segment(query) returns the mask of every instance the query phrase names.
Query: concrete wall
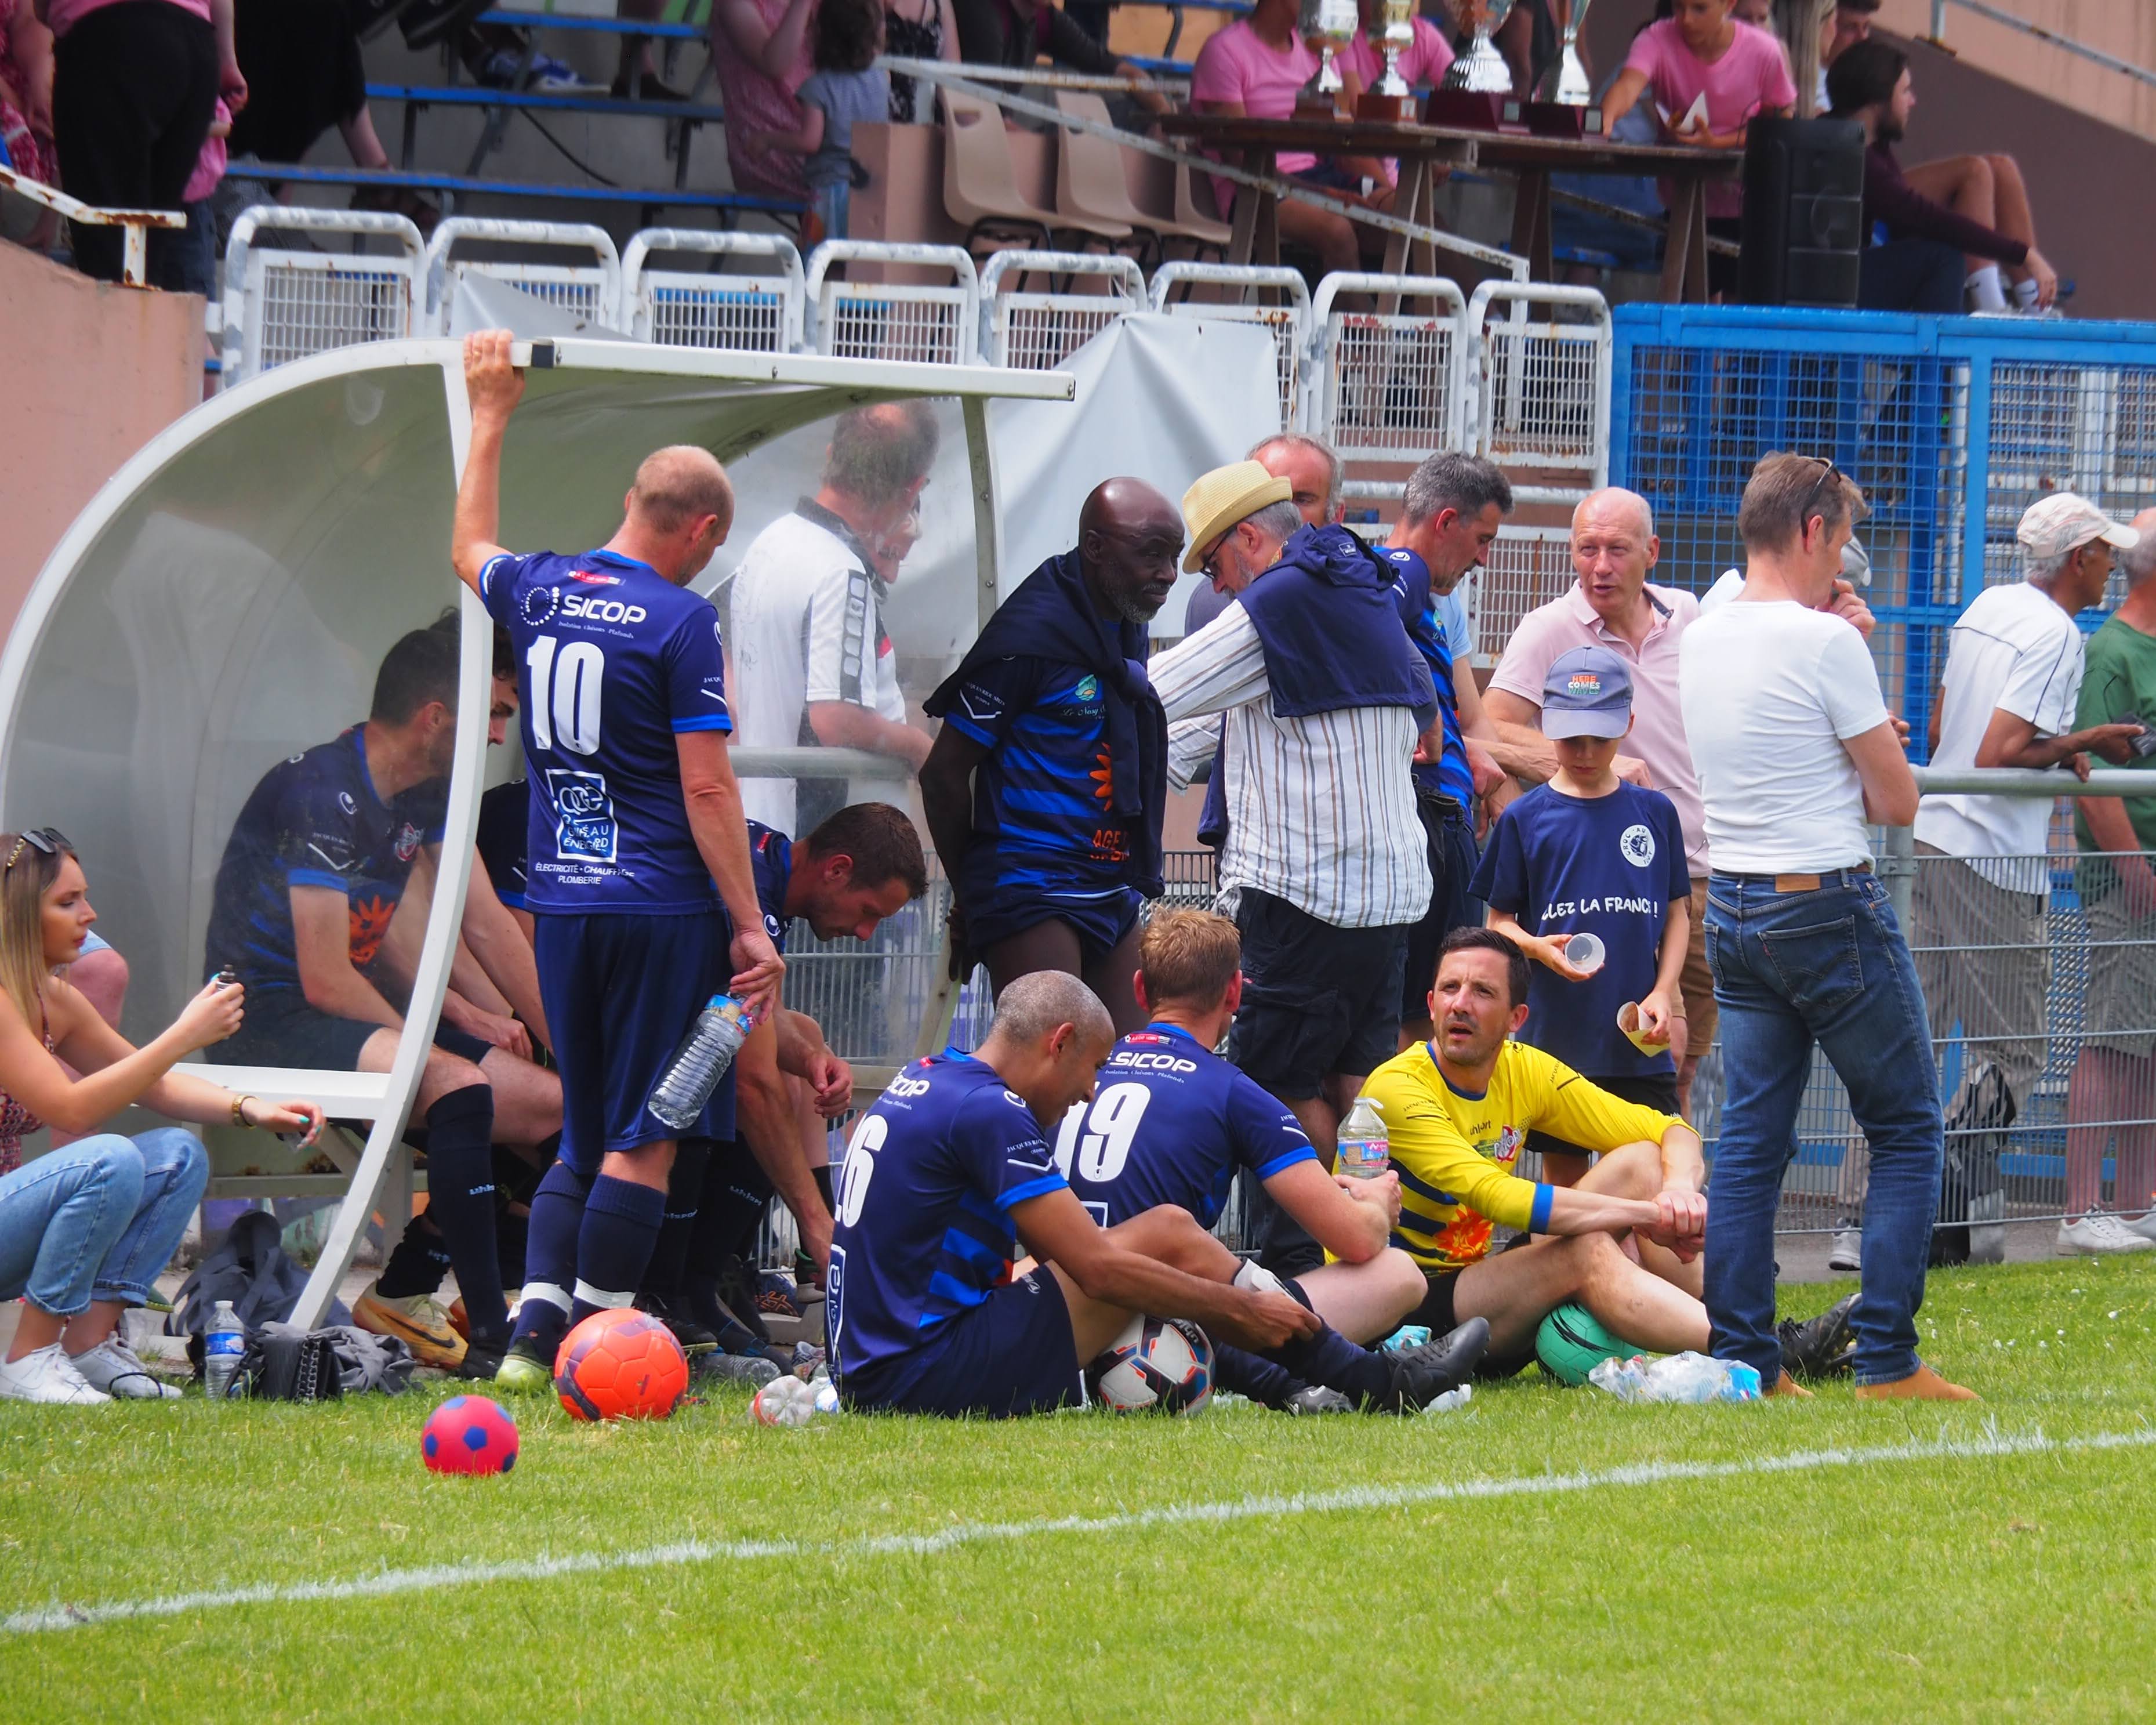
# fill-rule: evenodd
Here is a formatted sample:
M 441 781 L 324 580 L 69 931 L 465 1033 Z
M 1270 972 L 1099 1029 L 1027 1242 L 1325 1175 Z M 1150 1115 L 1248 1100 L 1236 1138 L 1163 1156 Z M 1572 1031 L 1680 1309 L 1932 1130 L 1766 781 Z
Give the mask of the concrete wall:
M 0 244 L 0 444 L 10 452 L 0 474 L 0 637 L 10 628 L 34 576 L 66 528 L 105 481 L 152 436 L 202 399 L 205 302 L 197 296 L 133 290 L 91 281 L 20 247 Z

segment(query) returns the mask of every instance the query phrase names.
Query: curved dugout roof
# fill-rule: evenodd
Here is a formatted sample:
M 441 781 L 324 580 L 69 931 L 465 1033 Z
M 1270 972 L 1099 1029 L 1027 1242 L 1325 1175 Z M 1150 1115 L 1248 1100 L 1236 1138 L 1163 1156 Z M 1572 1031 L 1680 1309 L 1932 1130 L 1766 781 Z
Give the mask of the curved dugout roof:
M 457 605 L 463 614 L 459 723 L 441 881 L 420 945 L 408 1023 L 432 1029 L 446 978 L 449 936 L 468 874 L 485 743 L 490 635 L 482 608 L 457 583 L 448 561 L 452 509 L 468 427 L 459 342 L 434 339 L 346 348 L 284 366 L 203 404 L 158 434 L 102 489 L 47 560 L 0 655 L 0 821 L 59 827 L 81 851 L 103 933 L 127 956 L 132 973 L 124 1029 L 138 1043 L 167 1026 L 205 972 L 203 942 L 215 874 L 235 815 L 258 779 L 277 760 L 329 738 L 365 715 L 380 656 L 397 638 Z M 994 603 L 994 516 L 983 408 L 990 397 L 1068 400 L 1071 380 L 1056 373 L 698 351 L 574 340 L 531 344 L 527 391 L 505 447 L 503 536 L 518 547 L 580 548 L 610 535 L 636 461 L 661 444 L 697 442 L 728 462 L 784 432 L 866 401 L 905 396 L 958 397 L 965 408 L 984 593 Z M 341 1274 L 416 1084 L 422 1039 L 409 1036 L 387 1083 L 293 1070 L 248 1088 L 323 1096 L 376 1127 L 323 1264 Z M 331 1274 L 318 1302 L 311 1283 L 303 1322 L 326 1306 Z

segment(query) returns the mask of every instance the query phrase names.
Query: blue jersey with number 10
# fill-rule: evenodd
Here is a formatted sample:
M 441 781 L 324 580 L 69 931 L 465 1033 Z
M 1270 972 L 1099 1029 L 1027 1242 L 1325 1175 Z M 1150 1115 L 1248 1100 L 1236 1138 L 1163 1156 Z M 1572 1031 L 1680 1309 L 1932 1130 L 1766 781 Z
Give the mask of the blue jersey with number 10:
M 1092 1101 L 1073 1106 L 1060 1124 L 1056 1163 L 1102 1226 L 1114 1226 L 1160 1204 L 1183 1208 L 1209 1229 L 1218 1221 L 1238 1169 L 1247 1168 L 1261 1182 L 1317 1154 L 1293 1114 L 1230 1063 L 1217 1056 L 1178 1026 L 1158 1022 L 1118 1041 L 1101 1072 Z
M 708 600 L 678 587 L 642 562 L 603 550 L 572 557 L 547 552 L 497 557 L 481 570 L 480 592 L 490 614 L 511 633 L 520 667 L 521 723 L 531 788 L 526 906 L 532 912 L 700 913 L 716 906 L 716 893 L 688 824 L 675 738 L 688 731 L 731 731 L 717 615 Z

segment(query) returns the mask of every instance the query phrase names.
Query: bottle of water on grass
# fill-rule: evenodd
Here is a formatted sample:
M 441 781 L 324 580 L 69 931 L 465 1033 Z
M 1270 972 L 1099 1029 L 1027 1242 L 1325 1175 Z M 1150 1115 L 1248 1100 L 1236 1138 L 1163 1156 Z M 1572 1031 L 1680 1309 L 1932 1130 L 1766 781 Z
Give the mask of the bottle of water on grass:
M 203 1378 L 206 1396 L 214 1403 L 226 1399 L 240 1369 L 245 1346 L 245 1332 L 230 1301 L 218 1301 L 205 1333 Z

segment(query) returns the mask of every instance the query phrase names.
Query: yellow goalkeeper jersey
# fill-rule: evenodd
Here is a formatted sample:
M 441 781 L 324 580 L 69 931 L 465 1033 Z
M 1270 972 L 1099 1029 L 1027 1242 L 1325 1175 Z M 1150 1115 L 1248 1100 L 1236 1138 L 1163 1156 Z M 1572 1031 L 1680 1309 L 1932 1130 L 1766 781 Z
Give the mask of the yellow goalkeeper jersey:
M 1401 1217 L 1390 1240 L 1433 1275 L 1464 1270 L 1486 1255 L 1494 1224 L 1546 1232 L 1553 1188 L 1519 1178 L 1514 1172 L 1529 1130 L 1537 1129 L 1586 1149 L 1602 1153 L 1645 1139 L 1659 1144 L 1676 1118 L 1614 1096 L 1538 1049 L 1508 1040 L 1502 1047 L 1488 1090 L 1479 1096 L 1458 1091 L 1445 1079 L 1426 1043 L 1391 1059 L 1370 1076 L 1361 1093 L 1383 1106 L 1393 1166 L 1403 1189 Z

